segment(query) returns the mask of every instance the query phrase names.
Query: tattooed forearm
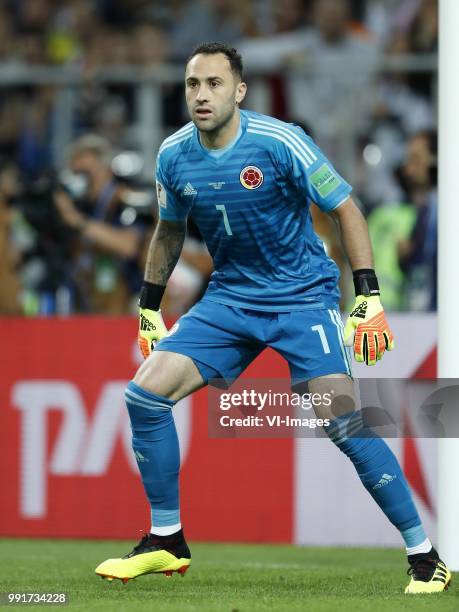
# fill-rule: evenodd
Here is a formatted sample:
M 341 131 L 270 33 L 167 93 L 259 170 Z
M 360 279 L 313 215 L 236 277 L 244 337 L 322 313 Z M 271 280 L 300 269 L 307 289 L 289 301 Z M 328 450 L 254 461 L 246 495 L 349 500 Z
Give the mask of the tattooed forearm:
M 178 260 L 183 246 L 186 230 L 186 221 L 169 222 L 160 220 L 157 227 L 150 244 L 146 265 L 145 274 L 145 280 L 151 283 L 165 286 Z

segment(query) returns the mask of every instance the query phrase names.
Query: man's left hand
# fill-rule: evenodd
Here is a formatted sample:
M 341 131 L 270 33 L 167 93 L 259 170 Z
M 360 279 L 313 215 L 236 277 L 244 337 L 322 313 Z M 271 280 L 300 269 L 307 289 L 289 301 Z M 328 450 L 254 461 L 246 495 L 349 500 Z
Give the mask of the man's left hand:
M 374 365 L 381 358 L 386 350 L 392 350 L 394 346 L 394 338 L 386 319 L 383 308 L 378 295 L 371 296 L 357 295 L 353 311 L 350 314 L 345 326 L 344 333 L 344 343 L 348 346 L 353 346 L 354 355 L 357 362 L 364 362 L 368 365 Z

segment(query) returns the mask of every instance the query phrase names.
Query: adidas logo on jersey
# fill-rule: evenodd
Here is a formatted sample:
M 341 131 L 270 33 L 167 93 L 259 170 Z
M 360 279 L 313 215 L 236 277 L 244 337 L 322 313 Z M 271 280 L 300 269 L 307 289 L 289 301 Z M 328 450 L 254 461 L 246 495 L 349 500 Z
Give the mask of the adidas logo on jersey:
M 367 310 L 367 303 L 368 302 L 364 301 L 353 311 L 351 312 L 350 316 L 352 317 L 365 318 Z
M 185 186 L 183 190 L 183 194 L 184 196 L 188 196 L 197 195 L 197 191 L 192 185 L 189 181 Z
M 378 489 L 388 484 L 392 481 L 396 479 L 398 477 L 395 475 L 390 475 L 386 473 L 384 473 L 377 484 L 372 487 L 374 489 Z

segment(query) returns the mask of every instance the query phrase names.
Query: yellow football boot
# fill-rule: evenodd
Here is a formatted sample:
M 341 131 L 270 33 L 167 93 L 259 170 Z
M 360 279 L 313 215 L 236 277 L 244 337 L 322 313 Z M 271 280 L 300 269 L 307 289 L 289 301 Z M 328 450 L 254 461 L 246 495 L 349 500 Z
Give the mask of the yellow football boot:
M 410 567 L 407 573 L 411 576 L 411 580 L 405 590 L 405 594 L 429 594 L 442 592 L 447 590 L 452 578 L 451 574 L 446 566 L 440 559 L 436 550 L 432 547 L 430 553 L 423 555 L 414 555 L 409 558 Z
M 110 559 L 103 562 L 95 569 L 95 573 L 108 580 L 119 579 L 125 584 L 129 580 L 145 574 L 162 573 L 169 577 L 175 572 L 181 573 L 182 578 L 191 564 L 191 555 L 183 535 L 183 530 L 167 538 L 157 536 L 153 534 L 145 534 L 131 552 L 122 558 Z

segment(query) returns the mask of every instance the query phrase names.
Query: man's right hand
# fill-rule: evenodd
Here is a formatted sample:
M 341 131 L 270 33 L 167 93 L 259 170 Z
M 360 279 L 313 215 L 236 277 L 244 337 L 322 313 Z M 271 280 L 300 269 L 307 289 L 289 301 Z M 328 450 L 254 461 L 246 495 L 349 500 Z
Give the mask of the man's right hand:
M 165 326 L 160 309 L 156 311 L 144 308 L 140 308 L 139 319 L 138 344 L 144 358 L 145 359 L 150 355 L 157 341 L 166 336 L 168 330 Z

